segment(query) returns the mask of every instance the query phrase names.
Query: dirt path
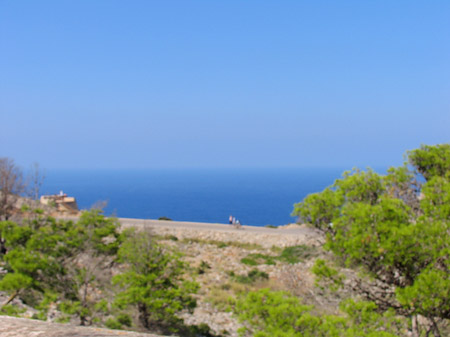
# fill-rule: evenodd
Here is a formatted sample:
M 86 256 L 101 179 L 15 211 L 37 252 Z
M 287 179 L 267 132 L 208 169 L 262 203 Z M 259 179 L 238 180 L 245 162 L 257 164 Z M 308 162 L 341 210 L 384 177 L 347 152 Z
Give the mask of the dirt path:
M 171 228 L 184 229 L 203 230 L 225 232 L 233 232 L 241 231 L 247 233 L 285 235 L 313 235 L 317 233 L 313 229 L 305 226 L 296 226 L 294 225 L 286 227 L 273 228 L 250 226 L 241 226 L 241 228 L 237 229 L 232 225 L 227 224 L 211 223 L 191 222 L 156 220 L 150 220 L 127 218 L 119 218 L 119 220 L 124 227 L 132 227 L 143 228 L 148 227 Z
M 250 226 L 242 226 L 238 229 L 233 226 L 228 224 L 174 221 L 160 220 L 154 220 L 127 218 L 118 218 L 122 228 L 135 228 L 139 230 L 149 229 L 156 234 L 161 235 L 175 236 L 179 239 L 193 239 L 219 241 L 227 242 L 232 241 L 255 244 L 268 248 L 275 246 L 284 247 L 298 245 L 321 245 L 323 242 L 323 236 L 315 229 L 302 225 L 292 225 L 273 228 Z M 78 217 L 65 217 L 64 219 L 76 221 Z

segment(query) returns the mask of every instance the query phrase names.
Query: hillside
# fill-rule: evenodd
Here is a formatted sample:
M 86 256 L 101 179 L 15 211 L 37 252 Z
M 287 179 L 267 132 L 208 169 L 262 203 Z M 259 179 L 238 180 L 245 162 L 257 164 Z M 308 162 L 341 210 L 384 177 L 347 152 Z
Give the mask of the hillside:
M 313 229 L 303 226 L 293 225 L 277 228 L 260 228 L 244 226 L 238 229 L 229 225 L 201 223 L 132 219 L 119 219 L 122 229 L 135 228 L 140 231 L 150 232 L 159 244 L 182 253 L 182 258 L 190 267 L 190 273 L 200 285 L 197 295 L 197 307 L 193 313 L 184 312 L 180 315 L 187 325 L 207 325 L 214 336 L 238 336 L 237 331 L 241 325 L 233 314 L 227 309 L 228 297 L 235 297 L 237 293 L 267 287 L 278 290 L 285 289 L 304 297 L 307 303 L 318 305 L 326 300 L 317 300 L 317 296 L 313 292 L 314 285 L 313 278 L 309 270 L 315 257 L 319 254 L 323 238 Z M 287 247 L 301 247 L 302 251 L 298 254 L 298 260 L 289 261 L 278 258 Z M 73 329 L 73 325 L 52 325 L 39 322 L 36 329 L 50 332 L 53 328 L 62 333 Z M 28 330 L 35 324 L 22 320 L 6 320 L 7 324 L 23 325 L 22 336 L 34 334 L 34 330 Z M 50 321 L 58 321 L 61 314 L 54 310 L 48 316 Z M 253 270 L 258 270 L 261 274 L 254 279 L 244 279 Z M 30 317 L 37 311 L 29 309 L 22 315 Z M 98 330 L 81 330 L 84 335 L 88 336 Z M 77 320 L 71 320 L 72 324 L 77 324 Z M 92 336 L 103 336 L 94 333 Z M 16 300 L 16 304 L 22 305 Z

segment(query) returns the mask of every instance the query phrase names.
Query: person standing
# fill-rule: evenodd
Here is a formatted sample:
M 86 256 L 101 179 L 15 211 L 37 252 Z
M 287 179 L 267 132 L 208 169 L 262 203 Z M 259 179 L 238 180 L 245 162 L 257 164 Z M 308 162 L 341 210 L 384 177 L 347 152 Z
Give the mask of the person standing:
M 229 217 L 229 224 L 232 224 L 233 222 L 233 217 L 231 214 Z

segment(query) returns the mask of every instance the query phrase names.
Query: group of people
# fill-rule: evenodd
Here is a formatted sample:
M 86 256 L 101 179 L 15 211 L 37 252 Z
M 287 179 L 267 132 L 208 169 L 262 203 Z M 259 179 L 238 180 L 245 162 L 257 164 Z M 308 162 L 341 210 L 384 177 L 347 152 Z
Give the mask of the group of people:
M 240 221 L 233 216 L 231 214 L 229 217 L 229 224 L 235 225 L 236 226 L 240 226 Z

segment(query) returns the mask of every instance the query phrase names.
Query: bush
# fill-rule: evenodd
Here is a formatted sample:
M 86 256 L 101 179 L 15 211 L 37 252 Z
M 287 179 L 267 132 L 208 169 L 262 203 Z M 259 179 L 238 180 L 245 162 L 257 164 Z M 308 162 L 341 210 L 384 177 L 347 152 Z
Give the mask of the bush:
M 290 264 L 294 264 L 302 261 L 309 258 L 316 256 L 318 252 L 316 247 L 304 245 L 300 245 L 296 246 L 286 247 L 281 253 L 278 259 L 282 261 L 286 262 Z
M 248 255 L 245 258 L 241 259 L 241 263 L 252 266 L 260 265 L 261 264 L 274 265 L 276 257 L 271 256 L 258 253 L 253 253 Z
M 112 282 L 122 287 L 122 291 L 117 294 L 115 303 L 119 308 L 123 309 L 129 306 L 135 306 L 138 311 L 141 324 L 148 329 L 174 330 L 183 321 L 175 315 L 183 309 L 191 311 L 196 307 L 196 301 L 192 294 L 198 291 L 198 284 L 192 281 L 187 281 L 185 275 L 188 270 L 187 266 L 177 254 L 171 254 L 155 243 L 150 234 L 145 233 L 131 233 L 121 246 L 118 253 L 119 262 L 127 263 L 128 267 L 123 273 L 115 275 Z
M 267 273 L 260 271 L 257 269 L 252 269 L 251 271 L 246 274 L 248 275 L 235 275 L 234 272 L 230 272 L 230 276 L 237 282 L 245 284 L 251 284 L 257 281 L 258 280 L 267 280 L 269 277 Z
M 257 253 L 253 253 L 246 256 L 245 258 L 241 259 L 241 263 L 251 266 L 255 266 L 263 264 L 270 265 L 275 265 L 277 260 L 291 264 L 294 264 L 315 256 L 319 253 L 316 247 L 303 245 L 298 245 L 284 248 L 279 254 L 279 256 L 274 256 Z
M 5 305 L 3 305 L 0 309 L 0 315 L 13 316 L 19 317 L 20 315 L 26 311 L 26 309 L 17 307 L 17 306 L 9 304 Z
M 235 307 L 235 311 L 241 321 L 246 323 L 241 330 L 242 334 L 249 333 L 253 336 L 264 337 L 314 337 L 318 336 L 327 337 L 364 337 L 396 337 L 399 330 L 403 328 L 397 325 L 398 322 L 391 312 L 379 315 L 377 306 L 371 302 L 362 302 L 346 301 L 340 308 L 346 316 L 322 315 L 313 315 L 312 306 L 305 305 L 297 298 L 285 292 L 275 292 L 268 289 L 263 289 L 256 291 L 249 292 L 239 298 Z
M 211 266 L 206 262 L 202 260 L 200 265 L 197 269 L 197 273 L 199 274 L 203 274 L 205 273 L 207 269 L 211 269 Z
M 108 318 L 104 325 L 110 329 L 121 329 L 124 327 L 122 326 L 131 327 L 132 325 L 132 320 L 130 316 L 126 314 L 122 313 L 118 314 L 116 318 Z
M 122 313 L 117 316 L 117 321 L 123 325 L 129 327 L 131 327 L 132 323 L 131 317 L 129 315 Z
M 231 308 L 230 307 L 234 305 L 235 301 L 235 300 L 231 293 L 230 289 L 230 285 L 224 285 L 220 288 L 213 287 L 208 293 L 207 297 L 207 301 L 211 303 L 217 308 L 220 310 L 227 311 Z
M 211 329 L 208 324 L 204 323 L 200 323 L 199 325 L 194 325 L 189 327 L 189 331 L 192 335 L 196 336 L 209 337 L 214 337 L 216 336 Z
M 119 330 L 122 328 L 122 324 L 116 320 L 112 318 L 110 318 L 105 322 L 105 326 L 110 329 L 114 329 Z

